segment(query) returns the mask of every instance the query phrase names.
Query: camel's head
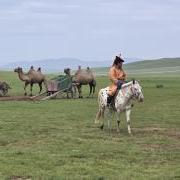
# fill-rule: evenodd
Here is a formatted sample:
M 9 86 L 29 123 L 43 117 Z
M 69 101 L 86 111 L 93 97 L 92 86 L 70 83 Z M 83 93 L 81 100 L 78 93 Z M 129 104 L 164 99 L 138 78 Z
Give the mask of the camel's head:
M 65 67 L 64 72 L 66 75 L 70 75 L 70 68 L 66 68 Z
M 22 72 L 22 68 L 20 67 L 18 67 L 14 69 L 14 72 L 18 72 L 16 73 Z

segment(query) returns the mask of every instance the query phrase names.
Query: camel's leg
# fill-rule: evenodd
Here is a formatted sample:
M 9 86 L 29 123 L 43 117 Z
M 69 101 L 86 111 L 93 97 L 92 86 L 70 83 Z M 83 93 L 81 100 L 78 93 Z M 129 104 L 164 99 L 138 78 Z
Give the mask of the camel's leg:
M 24 93 L 25 97 L 27 95 L 26 88 L 28 86 L 29 82 L 25 82 L 24 89 L 25 92 Z
M 95 90 L 95 85 L 91 86 L 93 87 L 93 93 L 92 98 L 94 96 Z
M 131 134 L 130 120 L 131 109 L 129 108 L 127 109 L 126 110 L 126 117 L 128 129 L 128 133 Z
M 42 82 L 40 82 L 39 84 L 38 82 L 40 90 L 39 93 L 40 94 L 42 90 Z
M 32 96 L 33 84 L 34 83 L 30 83 L 30 96 Z
M 92 82 L 92 90 L 93 88 L 92 99 L 93 97 L 95 92 L 96 82 L 96 81 L 95 78 Z
M 73 98 L 77 98 L 76 97 L 77 90 L 75 85 L 72 85 L 71 93 L 71 97 Z
M 77 86 L 79 94 L 79 98 L 83 98 L 82 93 L 82 85 L 80 84 Z
M 90 91 L 88 97 L 89 98 L 92 92 L 92 83 L 89 84 Z

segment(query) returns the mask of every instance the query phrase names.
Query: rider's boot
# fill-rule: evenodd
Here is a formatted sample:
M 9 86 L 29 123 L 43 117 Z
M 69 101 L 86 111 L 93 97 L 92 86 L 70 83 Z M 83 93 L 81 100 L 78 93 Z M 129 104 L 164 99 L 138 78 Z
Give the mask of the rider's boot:
M 113 108 L 114 109 L 115 108 L 114 97 L 115 96 L 112 96 L 108 95 L 107 98 L 107 105 L 109 108 Z

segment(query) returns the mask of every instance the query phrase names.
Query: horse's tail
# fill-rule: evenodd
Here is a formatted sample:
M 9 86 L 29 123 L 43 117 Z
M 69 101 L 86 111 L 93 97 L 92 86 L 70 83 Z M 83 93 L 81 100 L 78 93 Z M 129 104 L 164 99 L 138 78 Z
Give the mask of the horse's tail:
M 99 118 L 100 120 L 102 110 L 100 109 L 99 109 L 96 115 L 95 122 L 95 124 L 99 123 Z
M 95 122 L 95 123 L 99 123 L 99 121 L 101 117 L 104 118 L 104 113 L 105 107 L 102 107 L 101 102 L 100 104 L 101 100 L 101 90 L 100 90 L 98 95 L 98 99 L 99 109 L 96 115 Z

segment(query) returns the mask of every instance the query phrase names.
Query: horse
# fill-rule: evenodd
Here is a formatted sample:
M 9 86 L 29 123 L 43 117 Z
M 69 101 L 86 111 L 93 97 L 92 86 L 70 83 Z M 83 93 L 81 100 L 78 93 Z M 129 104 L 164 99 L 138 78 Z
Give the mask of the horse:
M 143 91 L 142 93 L 142 88 L 139 83 L 138 81 L 134 80 L 127 83 L 123 84 L 120 90 L 118 90 L 115 96 L 114 101 L 115 105 L 113 109 L 112 106 L 108 106 L 107 104 L 107 100 L 108 92 L 109 87 L 108 87 L 101 89 L 100 90 L 98 94 L 98 99 L 99 109 L 96 115 L 95 122 L 95 123 L 99 123 L 100 121 L 101 116 L 103 120 L 102 122 L 101 129 L 105 128 L 104 127 L 104 114 L 106 109 L 108 109 L 110 113 L 110 114 L 115 113 L 117 118 L 117 132 L 121 131 L 120 130 L 119 127 L 120 121 L 120 117 L 119 119 L 120 113 L 122 113 L 124 110 L 126 113 L 126 117 L 128 129 L 128 133 L 131 134 L 130 119 L 131 109 L 133 105 L 132 104 L 132 100 L 138 100 L 139 102 L 143 102 L 144 98 Z M 108 118 L 108 124 L 109 134 L 111 133 L 110 120 L 110 118 Z

